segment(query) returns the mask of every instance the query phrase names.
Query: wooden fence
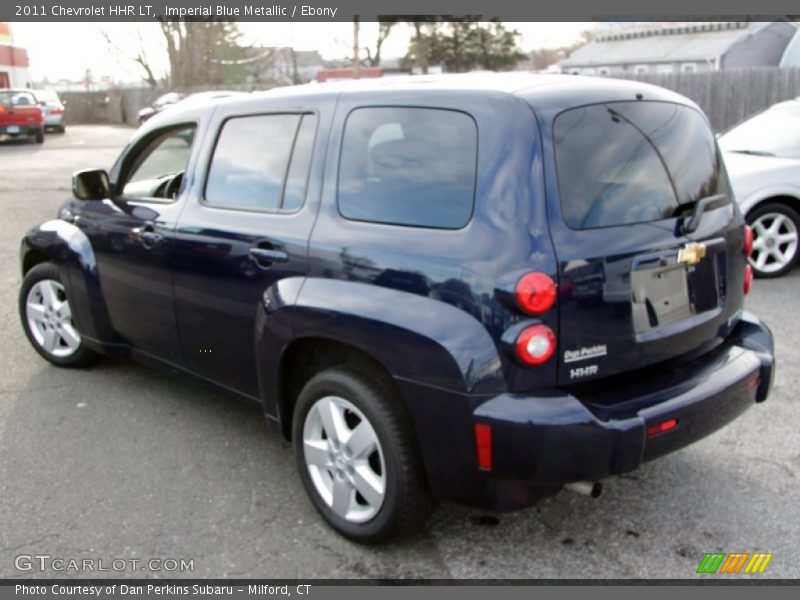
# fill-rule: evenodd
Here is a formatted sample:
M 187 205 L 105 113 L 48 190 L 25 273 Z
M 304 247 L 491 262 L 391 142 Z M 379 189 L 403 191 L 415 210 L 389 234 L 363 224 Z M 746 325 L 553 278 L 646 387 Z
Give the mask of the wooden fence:
M 625 78 L 655 84 L 675 91 L 695 101 L 707 114 L 716 132 L 723 131 L 743 119 L 777 102 L 800 96 L 800 69 L 768 67 L 737 70 L 727 70 L 711 72 L 634 75 Z M 67 118 L 70 123 L 127 123 L 135 126 L 137 111 L 163 92 L 145 88 L 135 89 L 111 90 L 104 92 L 74 92 L 62 94 L 68 101 Z M 188 92 L 200 90 L 182 90 Z
M 800 68 L 763 67 L 759 68 L 692 73 L 675 73 L 640 75 L 632 75 L 626 78 L 662 86 L 688 97 L 698 104 L 708 116 L 715 131 L 723 131 L 747 117 L 777 102 L 794 98 L 800 96 Z

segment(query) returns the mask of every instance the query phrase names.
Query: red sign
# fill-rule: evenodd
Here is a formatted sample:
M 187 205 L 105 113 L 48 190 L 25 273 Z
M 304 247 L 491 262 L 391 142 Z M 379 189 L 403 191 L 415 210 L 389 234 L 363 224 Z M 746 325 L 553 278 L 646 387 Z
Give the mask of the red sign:
M 353 70 L 352 68 L 342 68 L 340 69 L 324 69 L 319 71 L 316 78 L 317 82 L 323 82 L 333 80 L 350 79 L 354 79 Z M 364 79 L 369 78 L 377 78 L 382 77 L 383 73 L 381 68 L 377 67 L 362 67 L 360 70 L 360 78 Z

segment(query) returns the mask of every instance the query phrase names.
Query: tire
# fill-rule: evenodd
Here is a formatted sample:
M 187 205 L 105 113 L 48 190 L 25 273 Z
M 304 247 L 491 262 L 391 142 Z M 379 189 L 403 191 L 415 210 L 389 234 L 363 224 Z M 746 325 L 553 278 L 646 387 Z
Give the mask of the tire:
M 42 144 L 44 141 L 44 129 L 41 130 L 36 132 L 35 135 L 35 142 L 38 144 Z
M 32 268 L 24 277 L 19 296 L 19 311 L 24 331 L 30 343 L 41 356 L 58 367 L 83 367 L 94 361 L 99 356 L 85 346 L 73 324 L 70 307 L 66 298 L 65 287 L 56 266 L 51 263 L 42 263 Z
M 293 443 L 300 477 L 313 505 L 329 525 L 348 538 L 364 543 L 376 543 L 413 532 L 424 525 L 431 508 L 431 497 L 412 429 L 391 381 L 367 368 L 344 366 L 322 371 L 308 381 L 299 394 L 293 417 Z
M 747 216 L 747 222 L 752 227 L 754 238 L 753 251 L 750 261 L 755 276 L 763 278 L 772 278 L 781 276 L 789 272 L 797 262 L 800 255 L 800 215 L 790 207 L 778 202 L 768 202 L 755 207 Z

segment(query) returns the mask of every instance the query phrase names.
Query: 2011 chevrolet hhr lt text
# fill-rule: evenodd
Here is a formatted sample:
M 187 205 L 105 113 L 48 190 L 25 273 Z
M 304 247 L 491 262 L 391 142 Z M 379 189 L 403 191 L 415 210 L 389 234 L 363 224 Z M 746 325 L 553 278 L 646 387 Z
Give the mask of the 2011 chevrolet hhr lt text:
M 521 508 L 566 486 L 596 492 L 596 481 L 695 442 L 767 398 L 773 378 L 773 338 L 768 328 L 742 307 L 750 285 L 752 237 L 733 199 L 714 136 L 703 113 L 685 97 L 642 83 L 566 76 L 480 75 L 307 85 L 175 108 L 155 116 L 137 131 L 111 170 L 84 170 L 73 175 L 74 198 L 63 205 L 57 218 L 32 229 L 21 243 L 23 282 L 18 304 L 25 332 L 36 351 L 57 366 L 83 366 L 99 354 L 129 357 L 185 374 L 239 397 L 256 400 L 294 446 L 300 476 L 314 506 L 328 523 L 345 535 L 365 542 L 383 540 L 423 524 L 434 498 L 443 497 L 498 510 Z

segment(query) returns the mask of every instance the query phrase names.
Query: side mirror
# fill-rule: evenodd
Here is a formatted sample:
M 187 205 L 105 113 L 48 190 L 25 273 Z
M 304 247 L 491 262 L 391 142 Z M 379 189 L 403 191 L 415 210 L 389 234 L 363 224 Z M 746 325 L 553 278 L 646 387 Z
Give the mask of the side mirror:
M 77 199 L 84 200 L 101 200 L 110 196 L 110 186 L 107 172 L 102 169 L 88 169 L 73 173 L 72 180 L 72 190 L 73 194 Z

